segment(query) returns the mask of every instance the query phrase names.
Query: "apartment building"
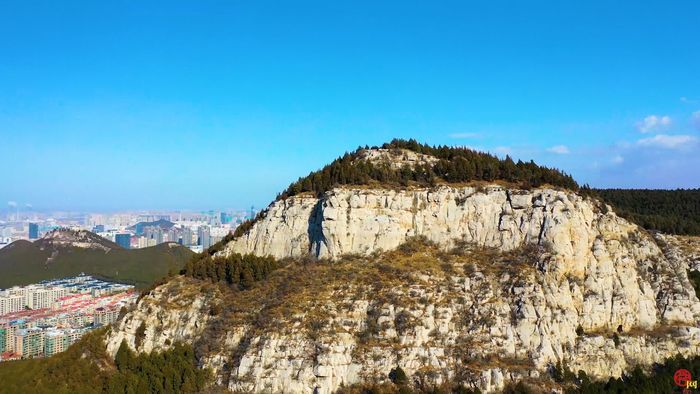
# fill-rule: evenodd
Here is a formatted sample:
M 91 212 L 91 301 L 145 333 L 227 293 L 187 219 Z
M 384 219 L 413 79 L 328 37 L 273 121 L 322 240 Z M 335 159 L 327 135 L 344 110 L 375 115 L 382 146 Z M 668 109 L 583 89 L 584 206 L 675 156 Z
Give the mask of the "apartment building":
M 22 295 L 9 295 L 4 296 L 0 296 L 0 315 L 9 314 L 9 313 L 18 312 L 24 309 L 25 305 L 25 297 Z

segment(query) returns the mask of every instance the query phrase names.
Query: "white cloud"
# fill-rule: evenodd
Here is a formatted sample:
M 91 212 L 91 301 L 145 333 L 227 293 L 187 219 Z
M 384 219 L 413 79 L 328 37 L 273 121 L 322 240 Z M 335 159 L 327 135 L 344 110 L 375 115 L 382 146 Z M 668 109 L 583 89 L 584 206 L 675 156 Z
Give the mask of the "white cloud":
M 637 123 L 637 127 L 640 132 L 645 133 L 667 129 L 671 124 L 672 120 L 669 116 L 665 115 L 663 116 L 651 115 L 644 118 L 643 121 Z
M 499 147 L 495 147 L 493 150 L 495 153 L 503 155 L 507 155 L 512 153 L 512 149 L 511 147 L 503 146 L 497 146 Z
M 620 164 L 624 162 L 624 157 L 620 155 L 615 155 L 611 160 L 612 163 L 615 164 Z
M 477 138 L 481 137 L 482 136 L 478 133 L 464 132 L 466 133 L 454 133 L 449 135 L 450 138 L 460 139 Z
M 636 143 L 639 145 L 645 147 L 653 147 L 669 149 L 677 149 L 686 147 L 697 142 L 697 138 L 690 135 L 674 135 L 658 134 L 653 137 L 641 139 Z
M 9 201 L 7 202 L 8 206 L 13 207 L 17 207 L 17 202 L 13 201 Z
M 551 153 L 560 154 L 569 154 L 570 152 L 569 148 L 567 146 L 563 145 L 558 145 L 547 148 L 547 151 Z
M 482 148 L 477 146 L 467 145 L 452 145 L 456 148 L 462 148 L 471 150 L 476 151 L 482 152 L 486 152 L 486 150 Z
M 697 111 L 692 114 L 691 121 L 694 127 L 698 130 L 700 130 L 700 111 Z
M 697 104 L 700 102 L 697 100 L 692 99 L 685 97 L 681 97 L 680 100 L 682 103 L 691 104 Z

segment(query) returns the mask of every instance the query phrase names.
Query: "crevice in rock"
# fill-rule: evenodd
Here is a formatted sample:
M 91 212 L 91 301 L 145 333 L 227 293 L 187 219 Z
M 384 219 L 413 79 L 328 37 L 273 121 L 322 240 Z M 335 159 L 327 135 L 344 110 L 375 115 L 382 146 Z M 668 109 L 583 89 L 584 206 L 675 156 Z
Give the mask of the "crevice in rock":
M 538 237 L 538 245 L 541 245 L 544 236 L 546 221 L 546 217 L 543 217 L 542 222 L 540 226 Z

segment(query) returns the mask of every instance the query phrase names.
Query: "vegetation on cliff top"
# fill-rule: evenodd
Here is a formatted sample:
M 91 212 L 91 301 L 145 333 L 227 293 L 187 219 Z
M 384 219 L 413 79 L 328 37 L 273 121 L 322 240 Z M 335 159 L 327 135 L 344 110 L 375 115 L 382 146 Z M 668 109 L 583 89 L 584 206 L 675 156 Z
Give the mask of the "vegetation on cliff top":
M 396 139 L 388 143 L 383 144 L 380 148 L 389 150 L 400 156 L 403 149 L 417 153 L 431 156 L 437 159 L 432 165 L 419 164 L 414 167 L 393 168 L 387 163 L 374 163 L 368 160 L 360 160 L 362 152 L 370 147 L 360 148 L 353 152 L 345 154 L 319 170 L 300 178 L 279 195 L 277 199 L 284 199 L 297 194 L 308 192 L 318 196 L 338 185 L 367 185 L 373 182 L 391 186 L 405 186 L 409 185 L 432 186 L 440 182 L 453 183 L 475 181 L 505 181 L 517 184 L 524 188 L 536 187 L 544 184 L 578 190 L 578 185 L 571 176 L 559 170 L 540 166 L 532 162 L 515 162 L 508 156 L 504 159 L 500 159 L 493 155 L 461 147 L 441 146 L 433 146 L 421 144 L 414 140 L 404 140 Z
M 671 234 L 700 235 L 700 189 L 657 190 L 635 189 L 594 189 L 593 194 L 613 206 L 617 214 L 630 220 L 647 229 Z

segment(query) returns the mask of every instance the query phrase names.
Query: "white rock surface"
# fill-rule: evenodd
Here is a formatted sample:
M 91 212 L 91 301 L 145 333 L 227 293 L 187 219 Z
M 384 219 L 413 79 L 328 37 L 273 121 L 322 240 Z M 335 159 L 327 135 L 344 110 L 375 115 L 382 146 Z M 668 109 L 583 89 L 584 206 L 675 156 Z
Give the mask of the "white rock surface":
M 124 340 L 130 348 L 137 351 L 149 353 L 154 350 L 162 350 L 167 349 L 175 342 L 193 343 L 203 331 L 207 324 L 210 317 L 209 311 L 219 295 L 217 291 L 203 289 L 199 283 L 192 285 L 193 280 L 187 280 L 183 278 L 177 278 L 166 285 L 157 287 L 139 301 L 135 310 L 128 313 L 114 325 L 107 337 L 107 352 L 114 356 Z M 144 330 L 142 334 L 138 333 L 140 326 Z
M 678 353 L 686 355 L 700 354 L 700 303 L 686 275 L 690 260 L 663 235 L 656 239 L 595 201 L 554 189 L 510 190 L 496 185 L 484 188 L 443 186 L 430 190 L 372 190 L 341 188 L 330 191 L 321 199 L 298 195 L 272 204 L 268 213 L 243 237 L 231 242 L 220 254 L 243 253 L 289 257 L 312 255 L 335 260 L 345 254 L 369 255 L 377 251 L 394 249 L 410 237 L 421 235 L 447 249 L 462 241 L 509 252 L 527 245 L 538 245 L 547 251 L 530 263 L 531 272 L 501 272 L 488 269 L 490 261 L 440 277 L 416 272 L 414 279 L 372 295 L 349 282 L 347 288 L 334 289 L 325 304 L 308 304 L 294 320 L 277 321 L 268 329 L 252 329 L 250 323 L 226 325 L 226 335 L 200 361 L 214 370 L 218 381 L 233 390 L 263 392 L 332 392 L 341 386 L 363 381 L 386 380 L 390 370 L 399 364 L 415 382 L 439 383 L 446 380 L 458 380 L 487 392 L 501 390 L 508 381 L 543 375 L 558 361 L 565 361 L 573 371 L 583 370 L 596 379 L 616 376 L 638 364 L 648 365 Z M 164 348 L 174 341 L 193 341 L 207 334 L 211 322 L 210 305 L 218 296 L 200 290 L 184 292 L 181 279 L 160 287 L 117 324 L 108 339 L 108 350 L 114 354 L 122 340 L 141 352 Z M 309 313 L 321 308 L 330 312 L 321 330 L 311 334 L 308 327 Z M 136 348 L 136 332 L 142 322 L 147 329 Z M 368 343 L 362 339 L 370 325 L 376 329 Z M 410 306 L 392 299 L 414 300 Z M 620 327 L 618 345 L 612 336 Z M 586 334 L 577 335 L 579 325 Z

